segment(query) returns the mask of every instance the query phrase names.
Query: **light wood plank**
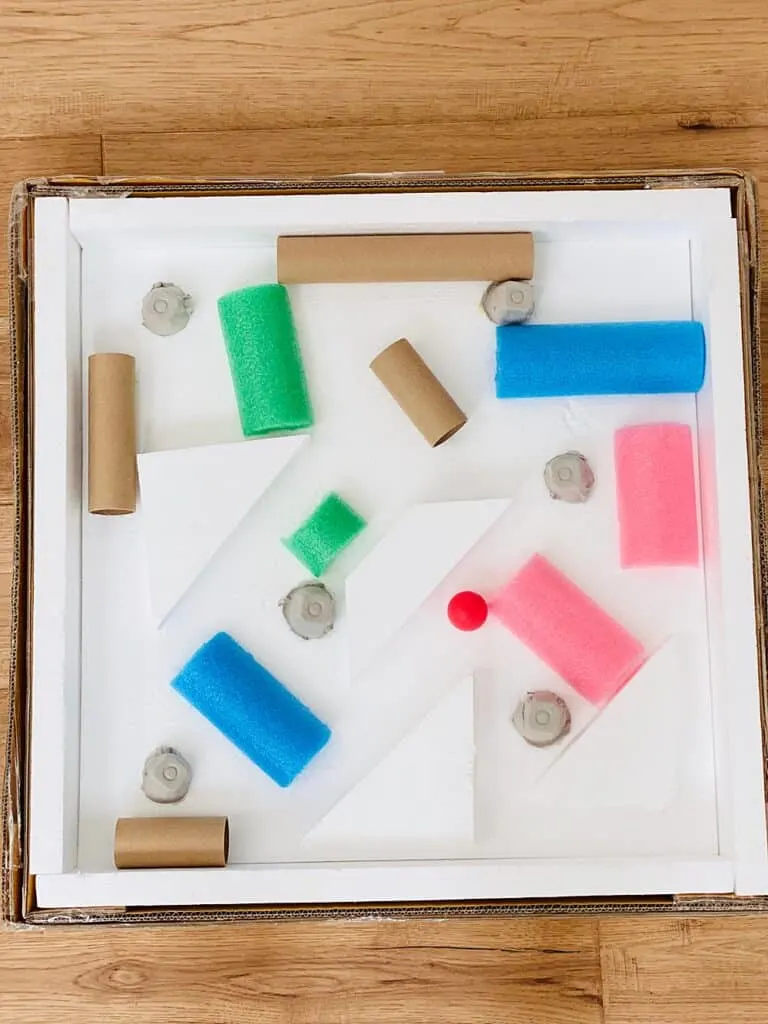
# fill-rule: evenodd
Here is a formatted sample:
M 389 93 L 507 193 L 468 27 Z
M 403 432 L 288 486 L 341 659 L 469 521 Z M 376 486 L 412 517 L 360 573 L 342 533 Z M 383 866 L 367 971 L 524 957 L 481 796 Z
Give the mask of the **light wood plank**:
M 514 3 L 449 0 L 372 2 L 368 0 L 232 0 L 225 4 L 207 0 L 161 5 L 145 0 L 119 5 L 106 0 L 72 0 L 65 7 L 50 0 L 31 0 L 23 5 L 6 5 L 3 14 L 3 71 L 0 77 L 0 107 L 5 113 L 0 131 L 6 135 L 99 132 L 103 130 L 192 130 L 212 126 L 227 129 L 437 121 L 517 119 L 629 112 L 672 112 L 698 118 L 717 106 L 736 114 L 764 107 L 766 86 L 765 40 L 768 35 L 768 11 L 762 0 L 725 4 L 720 0 L 562 0 Z
M 451 1024 L 598 1024 L 602 1020 L 595 922 L 587 919 L 538 919 L 339 924 L 315 922 L 141 929 L 79 928 L 15 935 L 0 933 L 0 991 L 3 995 L 0 1019 L 23 1024 L 130 1022 L 134 1024 L 220 1024 L 224 1021 L 257 1021 L 262 1024 L 361 1024 L 447 1022 Z
M 720 109 L 697 119 L 677 114 L 658 114 L 553 118 L 534 120 L 500 120 L 490 124 L 471 119 L 461 123 L 431 123 L 358 126 L 348 125 L 298 129 L 230 132 L 107 134 L 104 143 L 105 173 L 118 175 L 219 176 L 297 175 L 400 171 L 597 173 L 612 170 L 644 170 L 654 168 L 742 168 L 768 178 L 768 115 L 738 118 Z
M 745 917 L 679 918 L 631 918 L 605 919 L 600 922 L 601 950 L 606 1024 L 741 1024 L 764 1024 L 768 1016 L 768 918 L 757 916 Z

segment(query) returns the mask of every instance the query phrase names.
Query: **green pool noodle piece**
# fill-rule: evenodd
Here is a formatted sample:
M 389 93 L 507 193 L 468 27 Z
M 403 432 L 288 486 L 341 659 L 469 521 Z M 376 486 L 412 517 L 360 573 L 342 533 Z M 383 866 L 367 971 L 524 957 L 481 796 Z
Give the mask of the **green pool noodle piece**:
M 313 423 L 313 416 L 289 300 L 285 287 L 279 284 L 266 284 L 231 292 L 219 298 L 218 308 L 221 327 L 227 350 L 243 433 L 248 438 L 288 432 L 308 427 Z
M 366 521 L 336 493 L 330 493 L 320 503 L 311 514 L 289 538 L 283 540 L 284 546 L 316 577 L 321 576 L 343 549 L 347 547 L 366 525 Z

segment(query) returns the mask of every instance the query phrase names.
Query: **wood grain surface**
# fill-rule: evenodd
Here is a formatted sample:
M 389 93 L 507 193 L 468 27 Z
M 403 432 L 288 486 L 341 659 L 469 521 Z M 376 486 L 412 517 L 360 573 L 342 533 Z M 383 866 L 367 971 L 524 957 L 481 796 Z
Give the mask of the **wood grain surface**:
M 0 189 L 6 197 L 14 180 L 46 174 L 241 175 L 400 170 L 593 172 L 614 169 L 739 167 L 768 182 L 768 5 L 765 0 L 325 0 L 189 0 L 161 5 L 144 0 L 29 0 L 24 5 L 0 0 Z M 600 918 L 301 923 L 167 928 L 84 927 L 0 931 L 0 1020 L 25 1024 L 119 1022 L 227 1024 L 374 1024 L 487 1024 L 763 1024 L 768 1018 L 768 919 L 757 917 L 686 918 L 625 916 Z M 4 357 L 0 371 L 0 676 L 6 676 L 12 485 L 8 429 L 8 367 Z M 7 300 L 4 277 L 0 289 L 0 340 L 7 350 Z

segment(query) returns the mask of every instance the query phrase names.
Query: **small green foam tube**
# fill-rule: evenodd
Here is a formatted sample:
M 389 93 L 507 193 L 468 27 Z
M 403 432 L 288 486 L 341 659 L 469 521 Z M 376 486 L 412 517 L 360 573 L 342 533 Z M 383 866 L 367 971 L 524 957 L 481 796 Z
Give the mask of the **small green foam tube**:
M 268 284 L 247 288 L 224 295 L 218 301 L 220 323 L 228 354 L 243 432 L 247 438 L 299 430 L 314 423 L 311 406 L 287 291 L 281 284 Z
M 336 493 L 332 492 L 325 497 L 308 518 L 291 536 L 283 541 L 288 550 L 316 577 L 320 576 L 336 558 L 367 525 L 364 519 Z

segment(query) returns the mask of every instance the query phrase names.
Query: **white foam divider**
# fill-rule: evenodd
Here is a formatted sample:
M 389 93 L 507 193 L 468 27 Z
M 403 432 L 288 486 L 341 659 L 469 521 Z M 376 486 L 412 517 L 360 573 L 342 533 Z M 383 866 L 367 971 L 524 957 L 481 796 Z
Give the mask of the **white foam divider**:
M 753 575 L 757 551 L 751 514 L 743 362 L 734 355 L 741 343 L 742 324 L 739 272 L 739 240 L 735 221 L 707 226 L 691 246 L 693 314 L 704 323 L 707 339 L 707 379 L 696 404 L 699 417 L 699 468 L 702 490 L 702 515 L 709 623 L 710 679 L 713 700 L 719 816 L 721 823 L 723 853 L 734 858 L 736 866 L 736 891 L 743 895 L 768 892 L 768 838 L 766 827 L 765 756 L 763 742 Z
M 32 671 L 29 848 L 29 864 L 31 873 L 62 871 L 75 866 L 77 854 L 80 737 L 81 612 L 79 596 L 83 478 L 82 443 L 82 397 L 80 319 L 80 247 L 69 232 L 67 199 L 48 197 L 35 202 L 34 279 L 34 391 L 33 470 L 34 510 L 32 526 L 35 546 L 32 632 L 35 638 Z
M 105 231 L 135 235 L 171 230 L 203 230 L 212 241 L 233 231 L 262 235 L 314 233 L 339 233 L 509 230 L 557 222 L 568 224 L 590 222 L 590 232 L 609 222 L 649 223 L 658 236 L 660 225 L 731 219 L 729 189 L 645 189 L 518 192 L 510 191 L 299 196 L 272 195 L 239 197 L 92 199 L 72 200 L 72 230 L 81 241 L 88 235 Z
M 245 904 L 281 904 L 359 902 L 525 899 L 535 892 L 540 899 L 571 897 L 609 897 L 638 891 L 638 864 L 630 860 L 597 858 L 570 862 L 552 859 L 478 863 L 470 860 L 453 862 L 429 860 L 420 863 L 378 864 L 342 863 L 315 865 L 289 865 L 199 870 L 143 870 L 37 876 L 37 902 L 41 907 L 178 906 Z M 723 858 L 647 858 L 642 863 L 643 894 L 648 896 L 687 893 L 731 893 L 734 879 L 732 864 Z

